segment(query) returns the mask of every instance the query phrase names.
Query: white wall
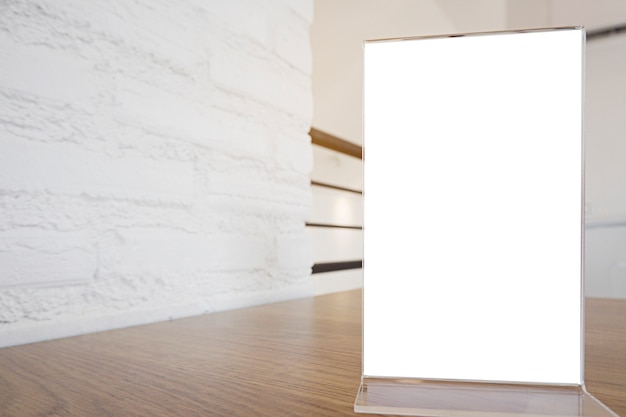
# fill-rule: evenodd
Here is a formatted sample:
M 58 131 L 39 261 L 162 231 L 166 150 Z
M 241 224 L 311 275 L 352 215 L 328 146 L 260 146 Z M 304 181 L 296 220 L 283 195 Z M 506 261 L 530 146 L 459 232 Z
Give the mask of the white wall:
M 506 4 L 503 0 L 477 0 L 470 2 L 459 0 L 386 0 L 315 0 L 315 18 L 311 32 L 313 52 L 313 79 L 314 111 L 313 126 L 355 143 L 362 143 L 361 125 L 362 67 L 362 41 L 370 39 L 438 34 L 501 29 L 505 28 Z
M 238 307 L 311 294 L 312 245 L 303 224 L 312 207 L 309 174 L 312 168 L 312 152 L 308 132 L 312 116 L 310 26 L 313 16 L 312 0 L 276 1 L 231 0 L 227 1 L 53 0 L 12 2 L 0 6 L 0 185 L 0 346 L 9 345 Z
M 586 116 L 586 171 L 587 187 L 586 191 L 588 222 L 626 221 L 626 34 L 591 40 L 587 45 L 587 57 Z
M 585 166 L 586 170 L 586 207 L 587 215 L 585 272 L 587 277 L 587 293 L 594 296 L 626 298 L 626 132 L 626 34 L 591 40 L 587 45 L 586 132 Z

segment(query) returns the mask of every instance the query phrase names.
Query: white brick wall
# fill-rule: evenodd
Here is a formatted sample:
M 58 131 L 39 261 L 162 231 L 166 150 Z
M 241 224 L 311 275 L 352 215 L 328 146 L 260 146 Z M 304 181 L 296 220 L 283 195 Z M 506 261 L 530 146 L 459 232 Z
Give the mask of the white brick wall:
M 310 27 L 313 0 L 183 0 L 171 3 L 165 0 L 24 0 L 0 5 L 0 277 L 0 347 L 273 301 L 311 294 L 312 248 L 303 223 L 311 208 L 310 173 L 313 159 L 308 131 L 312 117 Z
M 10 134 L 4 134 L 0 157 L 0 189 L 10 192 L 45 192 L 61 195 L 68 194 L 143 201 L 157 201 L 187 204 L 191 204 L 193 199 L 194 179 L 193 165 L 190 161 L 183 162 L 169 159 L 145 158 L 125 151 L 118 157 L 112 157 L 104 153 L 81 149 L 77 146 L 60 143 L 39 143 L 22 140 L 11 140 Z
M 16 228 L 0 233 L 0 287 L 4 288 L 13 286 L 26 287 L 88 283 L 93 277 L 96 271 L 97 262 L 94 242 L 86 231 L 71 232 L 64 232 L 48 231 L 32 228 Z

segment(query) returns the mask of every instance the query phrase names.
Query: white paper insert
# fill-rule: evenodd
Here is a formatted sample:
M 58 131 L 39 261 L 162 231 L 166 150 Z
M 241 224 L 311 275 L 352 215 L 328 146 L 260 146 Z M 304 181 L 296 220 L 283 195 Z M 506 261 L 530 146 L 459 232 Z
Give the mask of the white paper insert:
M 370 376 L 578 384 L 582 383 L 581 316 L 582 152 L 581 130 L 583 30 L 563 30 L 390 41 L 366 42 L 364 48 L 364 200 L 364 322 L 363 375 Z

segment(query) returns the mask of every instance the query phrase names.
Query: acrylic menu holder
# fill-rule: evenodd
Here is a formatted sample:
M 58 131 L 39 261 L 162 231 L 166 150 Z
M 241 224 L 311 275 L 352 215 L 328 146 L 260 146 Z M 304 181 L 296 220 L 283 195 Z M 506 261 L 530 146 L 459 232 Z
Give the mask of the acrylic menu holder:
M 362 382 L 354 406 L 356 413 L 464 417 L 525 417 L 529 416 L 590 417 L 617 416 L 584 389 L 582 250 L 583 228 L 583 156 L 582 123 L 585 32 L 580 28 L 550 29 L 367 41 L 364 45 L 364 259 Z

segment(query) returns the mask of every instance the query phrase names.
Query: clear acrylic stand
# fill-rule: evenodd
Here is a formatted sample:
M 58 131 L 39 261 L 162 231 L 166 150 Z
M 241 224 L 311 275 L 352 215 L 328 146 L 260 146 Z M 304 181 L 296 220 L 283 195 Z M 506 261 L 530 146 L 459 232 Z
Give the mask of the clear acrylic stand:
M 356 413 L 386 414 L 433 417 L 620 417 L 586 391 L 584 386 L 557 386 L 486 383 L 408 379 L 363 378 L 354 407 Z
M 579 27 L 368 41 L 364 47 L 364 247 L 363 374 L 353 410 L 362 413 L 439 417 L 618 417 L 586 390 L 584 383 L 582 255 L 583 225 L 583 182 L 582 122 L 585 32 Z

